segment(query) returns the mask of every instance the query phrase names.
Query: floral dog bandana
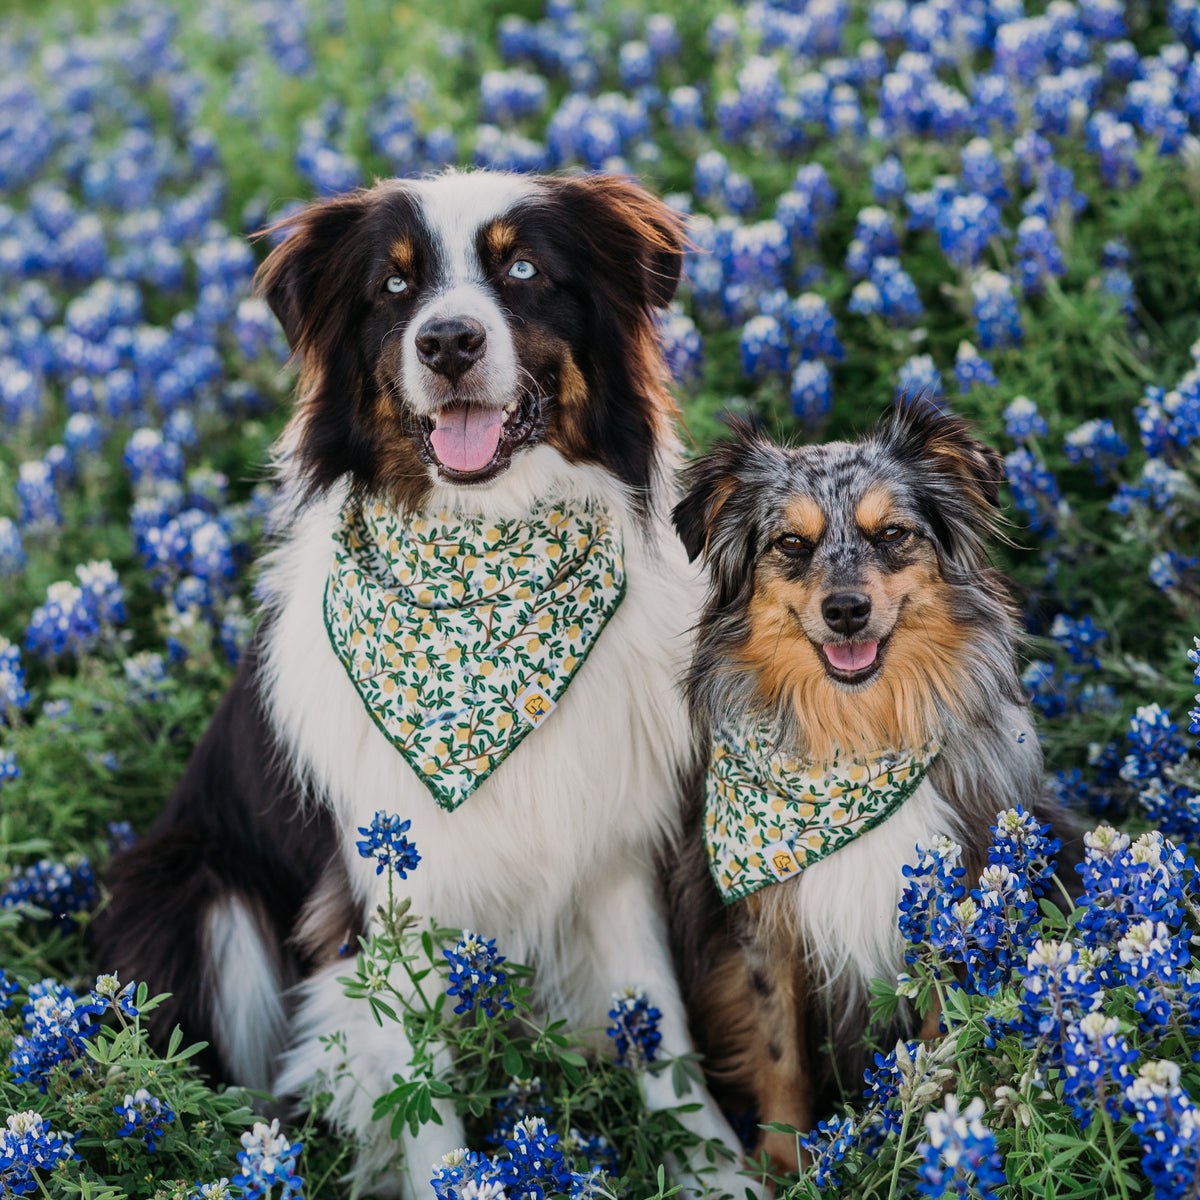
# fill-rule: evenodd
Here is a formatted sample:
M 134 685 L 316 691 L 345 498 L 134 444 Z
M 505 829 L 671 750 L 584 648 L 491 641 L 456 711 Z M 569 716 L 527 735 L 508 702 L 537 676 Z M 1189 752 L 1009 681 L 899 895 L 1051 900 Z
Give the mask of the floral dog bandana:
M 744 736 L 725 728 L 715 734 L 705 782 L 704 838 L 710 869 L 726 904 L 734 902 L 768 885 L 794 877 L 886 819 L 917 789 L 937 751 L 920 754 L 880 754 L 865 761 L 819 768 L 777 748 L 769 727 L 761 724 Z
M 345 507 L 323 602 L 329 640 L 374 721 L 415 770 L 441 807 L 452 811 L 489 777 L 525 736 L 547 719 L 625 594 L 622 536 L 605 509 L 543 506 L 524 520 L 496 521 L 473 515 L 403 516 L 385 505 L 369 502 Z

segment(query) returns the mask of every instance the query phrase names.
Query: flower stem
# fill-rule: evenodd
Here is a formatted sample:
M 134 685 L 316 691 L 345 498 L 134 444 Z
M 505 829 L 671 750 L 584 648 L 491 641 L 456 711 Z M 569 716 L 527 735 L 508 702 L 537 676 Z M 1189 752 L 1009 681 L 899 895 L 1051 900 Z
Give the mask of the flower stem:
M 907 1137 L 911 1116 L 911 1107 L 906 1105 L 904 1111 L 896 1155 L 894 1162 L 888 1195 L 888 1200 L 895 1200 L 899 1181 L 901 1160 L 906 1148 Z
M 1120 1192 L 1122 1200 L 1130 1200 L 1123 1175 L 1120 1169 L 1119 1160 L 1113 1132 L 1112 1121 L 1106 1108 L 1102 1106 L 1101 1110 L 1106 1137 L 1113 1169 L 1117 1172 L 1116 1179 Z

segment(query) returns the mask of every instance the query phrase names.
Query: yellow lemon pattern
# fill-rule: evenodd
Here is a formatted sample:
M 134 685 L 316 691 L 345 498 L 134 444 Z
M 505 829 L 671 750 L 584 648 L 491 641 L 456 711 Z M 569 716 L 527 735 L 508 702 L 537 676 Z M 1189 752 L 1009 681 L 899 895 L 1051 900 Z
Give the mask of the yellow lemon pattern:
M 715 732 L 705 783 L 704 839 L 711 872 L 726 903 L 734 902 L 764 887 L 799 875 L 805 868 L 826 857 L 887 818 L 918 788 L 937 752 L 935 748 L 915 754 L 883 753 L 864 761 L 834 763 L 828 769 L 807 763 L 796 755 L 780 749 L 770 727 L 762 723 L 747 732 L 724 728 Z
M 544 505 L 527 519 L 497 522 L 477 516 L 445 513 L 407 516 L 374 501 L 355 501 L 343 508 L 324 598 L 325 623 L 332 646 L 376 724 L 403 755 L 443 809 L 459 806 L 554 708 L 625 594 L 622 534 L 606 509 Z M 543 698 L 535 709 L 526 693 L 533 689 Z

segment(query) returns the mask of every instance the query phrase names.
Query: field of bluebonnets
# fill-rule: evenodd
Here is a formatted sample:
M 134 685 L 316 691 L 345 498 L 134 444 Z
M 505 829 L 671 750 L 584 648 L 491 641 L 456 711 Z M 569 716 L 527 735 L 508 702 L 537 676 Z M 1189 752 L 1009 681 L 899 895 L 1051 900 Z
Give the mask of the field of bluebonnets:
M 267 451 L 282 422 L 291 378 L 279 329 L 250 284 L 265 247 L 246 238 L 293 204 L 387 176 L 468 163 L 517 170 L 629 170 L 694 216 L 685 284 L 662 329 L 693 441 L 706 443 L 726 413 L 753 414 L 777 434 L 814 439 L 863 426 L 902 394 L 924 388 L 976 422 L 1005 455 L 1010 540 L 999 556 L 1017 582 L 1029 635 L 1026 683 L 1041 720 L 1051 785 L 1091 829 L 1081 880 L 1054 874 L 1054 847 L 1022 813 L 999 814 L 991 867 L 967 890 L 953 845 L 925 846 L 898 917 L 910 945 L 909 975 L 879 983 L 878 1007 L 940 995 L 948 1033 L 941 1042 L 880 1047 L 875 1069 L 807 1143 L 815 1161 L 802 1178 L 778 1180 L 779 1196 L 1198 1197 L 1200 1178 L 1200 973 L 1192 958 L 1200 899 L 1192 853 L 1200 841 L 1200 711 L 1189 711 L 1200 618 L 1200 16 L 1197 2 L 942 0 L 612 3 L 447 1 L 432 7 L 380 0 L 49 3 L 29 1 L 0 22 L 0 865 L 6 878 L 0 915 L 0 1189 L 51 1196 L 342 1196 L 353 1147 L 320 1122 L 321 1097 L 290 1126 L 261 1123 L 242 1091 L 213 1091 L 189 1069 L 186 1037 L 160 1059 L 145 1044 L 154 1000 L 90 959 L 85 935 L 106 857 L 152 821 L 254 628 L 252 563 L 271 505 Z M 377 1107 L 395 1129 L 429 1118 L 433 1096 L 453 1096 L 469 1118 L 475 1148 L 436 1170 L 439 1197 L 651 1196 L 666 1188 L 656 1166 L 685 1136 L 671 1118 L 640 1113 L 639 1072 L 671 1067 L 682 1085 L 693 1065 L 656 1063 L 653 996 L 613 1001 L 614 1061 L 585 1057 L 527 1004 L 526 973 L 486 943 L 416 942 L 399 903 L 360 956 L 348 999 L 405 1024 L 418 1047 L 449 1041 L 457 1064 L 439 1077 L 431 1053 Z M 429 1005 L 410 1010 L 378 983 L 393 960 L 424 979 Z M 413 864 L 404 838 L 384 820 L 363 845 L 388 870 Z M 1050 901 L 1083 890 L 1069 919 Z

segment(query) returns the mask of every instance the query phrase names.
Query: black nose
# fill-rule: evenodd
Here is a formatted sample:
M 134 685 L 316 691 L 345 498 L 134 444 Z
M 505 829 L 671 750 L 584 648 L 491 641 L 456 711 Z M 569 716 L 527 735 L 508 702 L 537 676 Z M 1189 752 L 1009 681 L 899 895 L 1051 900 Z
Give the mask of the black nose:
M 468 317 L 432 318 L 425 322 L 418 331 L 415 340 L 418 357 L 431 370 L 456 382 L 484 353 L 487 332 L 480 322 Z
M 828 626 L 836 632 L 849 635 L 859 632 L 867 623 L 871 610 L 871 600 L 867 594 L 856 592 L 840 592 L 826 597 L 822 603 L 822 614 Z

